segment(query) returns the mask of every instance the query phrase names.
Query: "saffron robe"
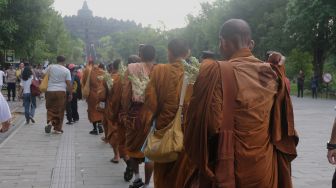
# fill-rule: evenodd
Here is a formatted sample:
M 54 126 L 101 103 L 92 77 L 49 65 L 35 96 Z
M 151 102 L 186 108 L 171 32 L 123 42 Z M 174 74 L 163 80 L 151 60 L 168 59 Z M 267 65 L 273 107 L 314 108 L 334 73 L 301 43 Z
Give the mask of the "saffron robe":
M 174 118 L 178 109 L 179 105 L 179 101 L 182 84 L 183 82 L 184 68 L 181 62 L 175 62 L 173 63 L 156 65 L 154 68 L 150 77 L 150 81 L 147 87 L 144 108 L 144 112 L 142 118 L 142 122 L 144 122 L 146 126 L 146 129 L 152 127 L 152 121 L 155 120 L 156 122 L 156 129 L 160 130 L 161 129 L 166 127 Z M 181 154 L 176 162 L 166 163 L 154 163 L 154 183 L 155 187 L 160 188 L 168 188 L 174 187 L 175 182 L 177 173 L 182 171 L 179 170 L 180 164 L 187 163 L 187 159 Z M 180 177 L 183 178 L 184 170 Z
M 201 188 L 210 187 L 241 188 L 273 188 L 292 187 L 290 167 L 290 163 L 296 156 L 296 145 L 298 141 L 294 127 L 292 106 L 283 76 L 270 65 L 262 62 L 253 56 L 249 49 L 241 49 L 227 62 L 205 64 L 202 68 L 195 84 L 193 94 L 186 119 L 185 142 L 185 148 L 188 158 L 195 167 L 193 175 L 187 178 L 187 182 L 183 187 L 197 187 Z M 224 123 L 230 117 L 222 112 L 228 111 L 229 103 L 225 104 L 225 96 L 229 96 L 230 92 L 234 93 L 233 97 L 232 119 L 233 125 L 228 125 Z M 220 63 L 230 63 L 232 67 L 232 83 L 223 81 L 223 67 Z M 231 84 L 232 91 L 224 91 L 225 83 Z M 232 127 L 231 135 L 229 131 L 228 127 Z
M 88 118 L 91 123 L 97 122 L 103 120 L 103 112 L 98 110 L 97 108 L 102 97 L 99 96 L 98 93 L 103 93 L 98 91 L 104 90 L 103 81 L 99 79 L 98 80 L 98 76 L 102 76 L 104 74 L 103 70 L 94 65 L 94 66 L 86 68 L 83 73 L 83 78 L 82 83 L 84 89 L 84 84 L 86 84 L 86 80 L 90 79 L 89 83 L 90 85 L 90 91 L 89 95 L 86 100 L 88 105 L 88 111 L 87 109 L 88 114 Z M 91 68 L 91 73 L 90 78 L 88 78 L 88 76 L 90 68 Z
M 122 88 L 122 84 L 120 75 L 116 72 L 115 72 L 111 74 L 111 78 L 113 79 L 113 84 L 112 88 L 108 89 L 108 87 L 106 83 L 104 83 L 104 92 L 106 97 L 102 100 L 105 101 L 106 106 L 105 106 L 103 123 L 105 134 L 105 141 L 109 143 L 113 147 L 118 147 L 122 158 L 125 154 L 124 148 L 125 140 L 125 132 L 124 127 L 120 125 L 119 118 L 119 114 L 121 110 L 121 102 Z M 104 94 L 100 94 L 100 96 L 104 96 Z
M 130 74 L 135 77 L 140 77 L 144 75 L 149 76 L 151 72 L 154 65 L 151 63 L 135 63 L 133 64 L 129 64 L 126 72 L 123 78 L 122 101 L 122 109 L 121 118 L 125 128 L 126 134 L 126 141 L 125 145 L 128 156 L 135 158 L 144 158 L 144 155 L 141 149 L 149 132 L 150 127 L 145 127 L 144 123 L 142 123 L 140 117 L 143 116 L 143 103 L 137 100 L 142 97 L 137 96 L 133 97 L 132 84 L 129 78 Z

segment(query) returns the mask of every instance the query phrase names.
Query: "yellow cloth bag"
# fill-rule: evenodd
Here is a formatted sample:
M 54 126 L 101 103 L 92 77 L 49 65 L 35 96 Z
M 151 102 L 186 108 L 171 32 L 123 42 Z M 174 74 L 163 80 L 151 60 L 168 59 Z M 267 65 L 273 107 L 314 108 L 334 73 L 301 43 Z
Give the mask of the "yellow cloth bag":
M 84 99 L 87 99 L 90 93 L 90 80 L 92 68 L 89 68 L 89 72 L 84 86 L 83 88 L 82 95 Z
M 48 71 L 46 74 L 45 74 L 39 86 L 40 91 L 43 93 L 45 93 L 47 91 L 48 87 L 49 77 L 51 66 L 51 64 Z
M 179 154 L 183 148 L 183 134 L 181 124 L 181 118 L 182 108 L 185 96 L 187 85 L 189 80 L 185 77 L 183 81 L 180 99 L 179 107 L 174 119 L 168 126 L 160 130 L 153 129 L 149 134 L 147 140 L 147 144 L 144 150 L 144 155 L 149 159 L 155 162 L 160 163 L 167 163 L 172 162 L 177 160 Z

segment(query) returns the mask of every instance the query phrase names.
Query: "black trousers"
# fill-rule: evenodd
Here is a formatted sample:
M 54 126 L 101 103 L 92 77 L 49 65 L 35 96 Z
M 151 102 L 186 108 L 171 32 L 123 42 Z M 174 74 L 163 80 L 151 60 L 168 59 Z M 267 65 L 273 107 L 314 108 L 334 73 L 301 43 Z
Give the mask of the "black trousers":
M 317 88 L 312 88 L 312 98 L 316 98 L 317 100 Z
M 302 99 L 303 95 L 303 85 L 298 85 L 298 96 L 296 97 L 301 97 Z
M 78 121 L 79 120 L 78 107 L 78 101 L 77 96 L 73 95 L 73 97 L 71 101 L 69 102 L 67 102 L 66 107 L 66 116 L 68 121 L 70 122 L 74 121 Z
M 336 169 L 335 172 L 333 176 L 332 183 L 332 188 L 336 188 Z
M 68 122 L 72 122 L 73 120 L 72 116 L 71 101 L 69 102 L 68 100 L 66 103 L 66 117 Z
M 79 120 L 78 107 L 78 99 L 76 95 L 73 95 L 73 98 L 71 102 L 72 120 L 73 119 L 74 121 L 78 121 Z
M 8 96 L 8 100 L 10 100 L 11 95 L 13 100 L 14 100 L 16 95 L 16 83 L 7 83 Z

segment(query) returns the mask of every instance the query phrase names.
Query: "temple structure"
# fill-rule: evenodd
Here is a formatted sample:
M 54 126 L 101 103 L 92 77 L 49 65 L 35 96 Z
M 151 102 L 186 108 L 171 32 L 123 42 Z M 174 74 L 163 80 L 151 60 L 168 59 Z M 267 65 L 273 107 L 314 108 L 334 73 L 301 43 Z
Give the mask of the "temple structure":
M 128 21 L 118 20 L 111 18 L 110 19 L 99 17 L 94 16 L 92 10 L 90 10 L 86 0 L 85 2 L 84 0 L 82 8 L 78 11 L 77 15 L 71 16 L 64 16 L 64 22 L 66 27 L 72 35 L 81 39 L 85 42 L 86 46 L 86 55 L 94 53 L 93 51 L 95 47 L 99 46 L 99 39 L 110 34 L 117 32 L 121 32 L 133 29 L 139 27 L 134 21 Z

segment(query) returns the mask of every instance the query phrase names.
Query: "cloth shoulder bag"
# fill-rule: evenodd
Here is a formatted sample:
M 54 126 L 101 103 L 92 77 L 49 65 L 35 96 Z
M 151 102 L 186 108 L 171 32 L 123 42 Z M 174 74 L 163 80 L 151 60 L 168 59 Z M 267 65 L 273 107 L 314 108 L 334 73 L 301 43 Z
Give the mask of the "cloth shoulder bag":
M 170 122 L 168 126 L 164 128 L 159 130 L 153 129 L 149 134 L 147 140 L 147 145 L 145 146 L 144 153 L 145 156 L 152 161 L 159 163 L 167 163 L 172 162 L 177 160 L 179 154 L 183 148 L 183 134 L 181 124 L 181 116 L 186 90 L 188 83 L 188 79 L 185 75 L 183 82 L 180 97 L 179 107 L 174 119 Z
M 49 69 L 42 80 L 40 86 L 39 84 L 39 88 L 40 92 L 44 93 L 46 92 L 48 87 L 49 77 L 50 71 L 52 67 L 51 66 L 53 65 L 50 65 L 50 68 Z
M 87 99 L 90 93 L 90 80 L 92 69 L 93 68 L 89 68 L 89 72 L 85 83 L 83 84 L 85 84 L 83 88 L 82 95 L 83 98 L 86 99 Z
M 30 90 L 31 88 L 31 95 L 34 96 L 40 96 L 41 92 L 39 87 L 40 85 L 40 83 L 38 79 L 37 81 L 34 77 L 34 79 L 32 79 L 32 82 L 30 88 L 31 86 Z

